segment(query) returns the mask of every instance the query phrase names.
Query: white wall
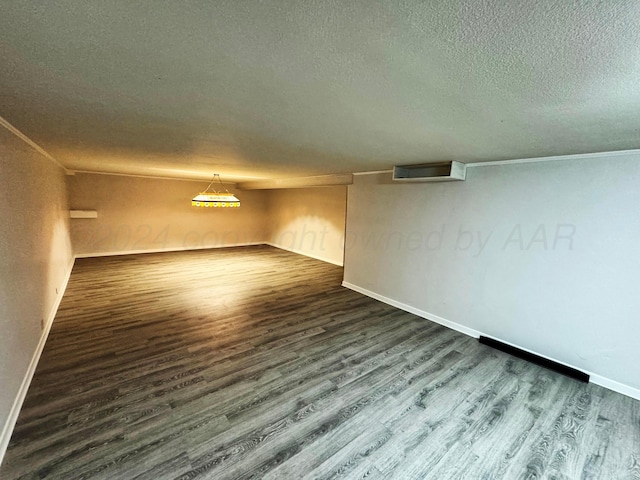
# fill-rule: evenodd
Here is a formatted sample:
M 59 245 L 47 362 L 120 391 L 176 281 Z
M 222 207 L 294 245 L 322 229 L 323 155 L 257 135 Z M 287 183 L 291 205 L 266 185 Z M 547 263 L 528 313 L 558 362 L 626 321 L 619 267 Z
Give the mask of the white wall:
M 342 186 L 267 190 L 269 243 L 278 247 L 338 265 L 343 265 L 345 220 L 347 187 Z
M 454 324 L 464 332 L 491 336 L 594 374 L 593 380 L 633 396 L 640 394 L 640 347 L 640 289 L 640 153 L 632 152 L 622 155 L 568 157 L 560 161 L 496 165 L 469 168 L 465 182 L 391 185 L 390 174 L 357 176 L 349 191 L 345 255 L 345 284 Z
M 97 174 L 80 173 L 68 177 L 69 200 L 71 208 L 83 210 L 97 210 L 98 219 L 71 219 L 71 228 L 74 252 L 78 256 L 102 255 L 126 252 L 174 250 L 222 247 L 241 244 L 262 243 L 267 240 L 267 208 L 265 191 L 237 191 L 229 186 L 229 190 L 236 193 L 241 201 L 241 208 L 200 208 L 191 206 L 191 198 L 207 186 L 207 182 L 200 182 Z
M 13 133 L 8 126 L 0 126 L 0 358 L 0 462 L 3 456 L 28 383 L 24 380 L 32 374 L 47 331 L 65 287 L 73 262 L 69 232 L 65 176 L 63 170 Z

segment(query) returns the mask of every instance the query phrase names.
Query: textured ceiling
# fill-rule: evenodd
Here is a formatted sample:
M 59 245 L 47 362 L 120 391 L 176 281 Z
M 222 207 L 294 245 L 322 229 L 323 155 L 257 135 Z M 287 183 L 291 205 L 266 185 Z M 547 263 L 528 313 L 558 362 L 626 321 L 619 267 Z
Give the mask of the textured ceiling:
M 0 5 L 0 114 L 69 169 L 194 178 L 210 177 L 213 171 L 235 181 L 386 169 L 393 165 L 448 160 L 470 162 L 640 148 L 640 4 L 637 0 L 577 1 L 492 0 L 476 1 L 341 1 L 283 0 L 263 1 L 59 0 L 48 2 L 10 0 Z

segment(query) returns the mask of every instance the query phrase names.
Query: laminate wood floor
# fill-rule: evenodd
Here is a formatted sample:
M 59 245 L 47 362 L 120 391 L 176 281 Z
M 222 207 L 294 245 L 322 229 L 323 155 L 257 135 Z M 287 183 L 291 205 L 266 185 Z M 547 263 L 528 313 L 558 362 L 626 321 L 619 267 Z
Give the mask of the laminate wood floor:
M 342 268 L 269 247 L 247 247 L 204 251 L 138 255 L 78 260 L 26 399 L 0 472 L 1 479 L 400 479 L 640 479 L 640 402 L 593 385 L 581 383 L 483 346 L 473 339 L 341 287 Z

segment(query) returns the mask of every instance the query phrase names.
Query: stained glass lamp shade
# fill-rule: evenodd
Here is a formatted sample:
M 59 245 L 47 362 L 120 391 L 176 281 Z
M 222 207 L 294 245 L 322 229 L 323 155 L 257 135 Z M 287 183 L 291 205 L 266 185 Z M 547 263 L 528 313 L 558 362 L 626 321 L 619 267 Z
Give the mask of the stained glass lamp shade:
M 197 207 L 203 207 L 207 208 L 211 207 L 218 208 L 240 207 L 240 200 L 226 189 L 222 183 L 219 175 L 215 173 L 212 180 L 205 190 L 194 197 L 192 199 L 191 205 Z M 217 180 L 224 192 L 220 192 L 216 191 L 212 184 Z

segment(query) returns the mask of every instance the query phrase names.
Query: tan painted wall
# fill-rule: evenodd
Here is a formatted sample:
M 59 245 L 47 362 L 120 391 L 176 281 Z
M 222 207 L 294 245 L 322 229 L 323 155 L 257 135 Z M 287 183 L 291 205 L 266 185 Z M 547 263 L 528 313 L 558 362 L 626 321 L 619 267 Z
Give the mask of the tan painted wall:
M 42 337 L 42 323 L 50 321 L 72 267 L 73 255 L 105 255 L 123 252 L 207 248 L 252 243 L 265 243 L 337 264 L 342 264 L 346 205 L 346 187 L 326 187 L 302 189 L 258 191 L 234 191 L 242 201 L 241 209 L 203 209 L 190 206 L 190 198 L 206 185 L 200 182 L 91 174 L 65 175 L 62 169 L 4 128 L 0 128 L 0 210 L 3 227 L 0 231 L 0 408 L 1 442 L 7 440 L 12 427 L 11 412 L 32 359 Z M 98 219 L 68 219 L 68 209 L 97 210 Z
M 63 170 L 5 128 L 0 126 L 0 372 L 0 428 L 3 434 L 0 438 L 0 446 L 8 438 L 10 413 L 42 334 L 42 323 L 49 320 L 65 285 L 73 262 L 68 227 L 68 216 L 64 174 Z M 0 459 L 4 450 L 0 447 Z
M 241 208 L 197 208 L 190 205 L 191 198 L 206 187 L 206 182 L 199 182 L 176 180 L 79 173 L 67 178 L 70 204 L 71 209 L 97 210 L 98 219 L 71 219 L 71 232 L 75 255 L 85 255 L 140 251 L 148 251 L 208 248 L 250 243 L 263 243 L 266 239 L 266 200 L 264 191 L 239 191 L 228 186 L 229 191 L 237 194 L 241 201 Z
M 274 246 L 319 259 L 339 265 L 343 265 L 343 258 L 347 187 L 321 187 L 294 189 L 268 190 L 269 242 Z

